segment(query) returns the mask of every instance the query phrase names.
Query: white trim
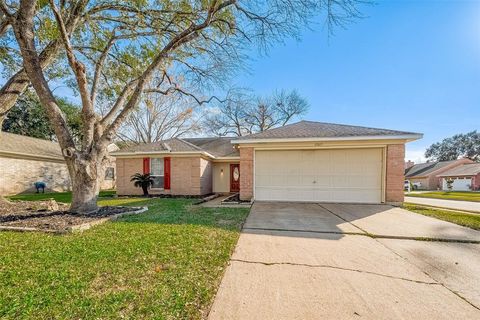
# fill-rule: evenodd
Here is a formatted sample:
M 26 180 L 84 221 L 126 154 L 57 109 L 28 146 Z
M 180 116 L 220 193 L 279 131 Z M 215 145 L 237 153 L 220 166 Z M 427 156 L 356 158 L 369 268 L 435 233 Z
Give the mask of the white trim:
M 256 151 L 258 150 L 254 149 L 253 150 L 253 159 L 252 163 L 253 169 L 253 182 L 252 184 L 253 186 L 252 198 L 255 202 L 256 197 L 255 193 L 256 185 L 255 181 L 256 179 Z
M 159 188 L 155 187 L 150 187 L 151 190 L 158 191 L 164 191 L 165 189 L 165 172 L 164 161 L 165 157 L 149 157 L 150 175 L 152 177 L 163 177 L 163 187 Z M 153 175 L 152 172 L 152 159 L 162 159 L 163 167 L 163 175 Z
M 23 159 L 27 160 L 42 161 L 48 161 L 52 162 L 65 163 L 65 159 L 62 157 L 58 157 L 42 155 L 35 155 L 26 153 L 14 152 L 4 151 L 0 151 L 0 156 L 3 156 L 9 158 Z
M 176 152 L 162 151 L 139 151 L 137 152 L 117 152 L 110 154 L 110 155 L 114 157 L 131 156 L 141 156 L 162 155 L 168 156 L 181 155 L 201 155 L 209 157 L 213 159 L 215 159 L 215 157 L 211 154 L 207 152 L 203 151 L 180 151 Z
M 382 187 L 381 201 L 382 203 L 386 203 L 386 194 L 387 176 L 387 154 L 388 156 L 387 150 L 388 146 L 384 146 L 382 149 Z
M 231 140 L 231 144 L 244 144 L 267 143 L 297 142 L 310 142 L 333 141 L 348 141 L 371 140 L 403 140 L 412 141 L 423 138 L 423 134 L 408 134 L 404 135 L 399 135 L 391 136 L 393 135 L 370 136 L 359 136 L 337 137 L 321 137 L 299 138 L 277 138 L 255 139 Z
M 301 145 L 294 146 L 276 145 L 254 146 L 255 150 L 261 150 L 265 151 L 270 150 L 274 151 L 275 150 L 310 150 L 333 149 L 352 149 L 375 148 L 384 148 L 389 144 L 381 143 L 376 143 L 374 144 L 348 144 L 322 145 L 324 146 L 314 145 L 309 146 Z
M 212 162 L 216 163 L 227 162 L 238 163 L 240 161 L 240 157 L 239 156 L 237 157 L 218 157 L 213 159 Z

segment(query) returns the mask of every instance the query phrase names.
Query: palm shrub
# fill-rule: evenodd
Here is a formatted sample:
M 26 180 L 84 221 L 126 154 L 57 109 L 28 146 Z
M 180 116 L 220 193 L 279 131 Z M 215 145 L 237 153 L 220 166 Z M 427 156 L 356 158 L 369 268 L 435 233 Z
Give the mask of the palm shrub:
M 137 173 L 132 176 L 130 181 L 133 182 L 135 187 L 141 187 L 143 191 L 143 196 L 149 196 L 148 189 L 154 182 L 153 178 L 151 177 L 149 173 L 145 174 L 144 174 Z

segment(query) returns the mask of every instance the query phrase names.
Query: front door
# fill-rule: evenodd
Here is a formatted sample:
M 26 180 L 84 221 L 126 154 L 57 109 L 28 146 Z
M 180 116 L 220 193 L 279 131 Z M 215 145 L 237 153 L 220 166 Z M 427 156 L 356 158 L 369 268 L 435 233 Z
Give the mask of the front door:
M 230 192 L 239 192 L 240 190 L 240 169 L 239 164 L 230 164 Z

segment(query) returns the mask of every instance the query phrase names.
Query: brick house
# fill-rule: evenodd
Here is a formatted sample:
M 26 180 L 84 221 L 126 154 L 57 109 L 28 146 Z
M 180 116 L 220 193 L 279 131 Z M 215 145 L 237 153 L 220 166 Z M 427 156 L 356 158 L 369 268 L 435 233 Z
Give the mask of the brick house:
M 421 134 L 391 130 L 306 121 L 303 121 L 244 137 L 198 138 L 176 138 L 150 144 L 142 144 L 111 153 L 116 158 L 117 174 L 117 194 L 122 195 L 138 195 L 143 192 L 129 181 L 134 173 L 151 173 L 155 182 L 150 192 L 154 194 L 189 195 L 203 195 L 213 193 L 239 192 L 241 200 L 279 201 L 389 203 L 403 202 L 404 166 L 405 143 L 421 138 Z
M 459 159 L 457 160 L 445 161 L 429 162 L 417 164 L 411 166 L 405 170 L 405 179 L 407 179 L 413 183 L 420 183 L 416 185 L 419 190 L 439 190 L 442 186 L 442 182 L 439 176 L 445 172 L 451 169 L 461 166 L 465 164 L 473 163 L 473 161 L 469 159 Z
M 480 163 L 467 163 L 448 170 L 437 176 L 440 180 L 442 190 L 448 190 L 447 179 L 452 179 L 452 191 L 475 191 L 480 190 Z
M 11 195 L 26 192 L 36 191 L 32 183 L 39 181 L 45 182 L 48 190 L 57 191 L 67 191 L 71 189 L 69 174 L 58 143 L 46 140 L 4 132 L 0 132 L 0 195 Z M 109 167 L 105 179 L 102 183 L 102 189 L 111 189 L 115 187 L 114 158 L 111 158 Z M 119 149 L 113 144 L 109 146 L 110 152 Z

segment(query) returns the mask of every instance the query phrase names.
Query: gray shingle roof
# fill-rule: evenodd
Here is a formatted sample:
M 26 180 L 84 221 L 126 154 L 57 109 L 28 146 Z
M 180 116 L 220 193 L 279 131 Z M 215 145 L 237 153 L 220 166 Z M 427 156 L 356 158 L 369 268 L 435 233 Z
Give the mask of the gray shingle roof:
M 0 132 L 0 152 L 12 154 L 25 155 L 29 155 L 35 157 L 45 157 L 63 159 L 60 147 L 58 143 L 46 140 L 25 136 L 4 132 Z
M 215 137 L 211 138 L 174 138 L 154 143 L 146 144 L 140 144 L 126 147 L 121 149 L 118 153 L 129 152 L 139 152 L 143 153 L 154 152 L 203 152 L 207 152 L 216 157 L 232 157 L 239 156 L 238 150 L 231 144 L 231 137 Z M 112 155 L 117 154 L 114 151 Z
M 244 140 L 262 139 L 309 138 L 332 138 L 345 137 L 368 136 L 388 136 L 411 135 L 419 135 L 418 133 L 366 127 L 338 124 L 318 122 L 308 121 L 301 121 L 299 122 L 268 130 L 263 132 L 241 137 L 235 140 L 241 141 Z
M 474 163 L 472 164 L 465 164 L 451 169 L 446 171 L 439 175 L 440 177 L 453 176 L 472 176 L 477 174 L 480 173 L 480 163 Z
M 405 171 L 405 177 L 409 178 L 417 176 L 426 176 L 436 171 L 457 161 L 459 160 L 452 160 L 450 161 L 430 162 L 418 164 L 415 165 Z
M 211 138 L 184 138 L 184 140 L 193 144 L 204 150 L 217 157 L 238 157 L 239 153 L 238 149 L 234 147 L 231 143 L 232 137 L 215 137 Z

